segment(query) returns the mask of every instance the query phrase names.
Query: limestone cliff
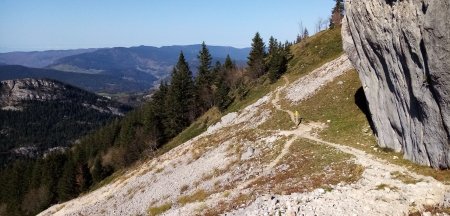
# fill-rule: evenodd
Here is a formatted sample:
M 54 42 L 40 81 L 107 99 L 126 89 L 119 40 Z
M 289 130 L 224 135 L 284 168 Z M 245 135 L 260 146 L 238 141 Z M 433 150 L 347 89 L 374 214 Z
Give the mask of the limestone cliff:
M 344 47 L 354 65 L 357 69 L 362 82 L 378 137 L 379 145 L 403 152 L 405 157 L 420 164 L 427 165 L 437 168 L 450 168 L 450 160 L 450 64 L 450 2 L 446 0 L 405 0 L 401 1 L 391 0 L 345 0 L 346 14 L 342 30 L 344 41 Z

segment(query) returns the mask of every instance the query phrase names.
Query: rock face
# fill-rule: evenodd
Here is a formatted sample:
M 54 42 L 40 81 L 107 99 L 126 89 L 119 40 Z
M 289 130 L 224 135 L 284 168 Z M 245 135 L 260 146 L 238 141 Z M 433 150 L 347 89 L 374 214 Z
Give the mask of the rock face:
M 16 80 L 8 80 L 0 82 L 0 104 L 4 106 L 12 106 L 16 105 L 22 101 L 27 100 L 37 100 L 41 101 L 61 99 L 63 92 L 66 89 L 64 85 L 60 83 L 42 79 L 28 79 Z
M 346 14 L 342 30 L 344 42 L 344 48 L 359 73 L 377 132 L 380 147 L 388 147 L 404 153 L 404 157 L 420 164 L 431 166 L 435 168 L 450 168 L 450 162 L 450 26 L 450 2 L 446 0 L 345 0 Z
M 0 82 L 0 110 L 22 110 L 24 102 L 31 101 L 56 101 L 76 104 L 80 103 L 83 106 L 104 113 L 108 113 L 113 115 L 122 116 L 131 108 L 121 104 L 104 97 L 102 97 L 75 87 L 54 80 L 42 79 L 24 78 L 26 79 L 6 80 Z

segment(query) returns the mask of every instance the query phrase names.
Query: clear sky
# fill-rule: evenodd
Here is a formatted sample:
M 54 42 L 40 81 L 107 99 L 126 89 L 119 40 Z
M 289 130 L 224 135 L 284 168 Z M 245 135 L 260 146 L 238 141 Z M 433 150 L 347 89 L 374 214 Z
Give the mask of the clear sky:
M 153 46 L 199 44 L 203 41 L 211 45 L 223 45 L 239 47 L 248 47 L 255 32 L 259 31 L 266 42 L 271 35 L 280 40 L 294 40 L 299 31 L 300 20 L 312 32 L 319 17 L 328 18 L 334 2 L 333 0 L 184 0 L 0 0 L 0 52 L 82 48 L 95 48 L 104 47 L 149 45 Z

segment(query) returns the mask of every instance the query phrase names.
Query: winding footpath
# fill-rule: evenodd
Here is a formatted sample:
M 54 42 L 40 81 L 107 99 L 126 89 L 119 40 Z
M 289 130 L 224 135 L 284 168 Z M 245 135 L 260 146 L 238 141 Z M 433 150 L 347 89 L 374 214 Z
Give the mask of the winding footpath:
M 321 123 L 305 123 L 292 130 L 278 132 L 282 136 L 294 136 L 285 143 L 282 152 L 268 167 L 273 167 L 280 162 L 285 155 L 289 152 L 289 148 L 296 139 L 303 139 L 314 144 L 330 146 L 340 151 L 353 155 L 356 163 L 364 167 L 362 178 L 356 183 L 349 185 L 340 184 L 334 187 L 332 191 L 326 193 L 322 188 L 308 193 L 276 196 L 275 201 L 273 197 L 260 197 L 248 207 L 232 212 L 231 215 L 261 215 L 272 214 L 295 215 L 406 215 L 410 212 L 423 211 L 423 206 L 448 206 L 450 198 L 448 194 L 450 187 L 430 177 L 417 174 L 397 165 L 389 163 L 365 152 L 349 146 L 325 141 L 311 134 L 312 129 L 321 128 Z M 282 87 L 278 88 L 274 98 L 271 102 L 275 109 L 287 113 L 293 123 L 297 123 L 292 111 L 283 109 L 279 104 L 281 92 L 289 86 L 289 80 L 285 77 L 286 84 Z M 412 178 L 417 182 L 408 184 L 396 178 L 398 174 Z

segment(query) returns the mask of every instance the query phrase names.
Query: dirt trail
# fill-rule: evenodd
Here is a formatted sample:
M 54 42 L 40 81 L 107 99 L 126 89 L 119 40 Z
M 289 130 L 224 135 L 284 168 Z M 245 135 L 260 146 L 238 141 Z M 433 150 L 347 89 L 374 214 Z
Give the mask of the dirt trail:
M 330 146 L 340 151 L 353 155 L 356 163 L 362 165 L 365 169 L 361 180 L 354 184 L 349 186 L 337 186 L 333 191 L 326 193 L 320 190 L 304 194 L 284 195 L 277 197 L 277 202 L 268 201 L 264 198 L 260 198 L 246 208 L 232 212 L 231 215 L 246 215 L 275 214 L 278 212 L 283 212 L 287 215 L 294 215 L 298 214 L 307 215 L 337 215 L 344 214 L 367 215 L 402 215 L 411 211 L 411 209 L 421 209 L 423 206 L 448 205 L 446 197 L 450 187 L 438 181 L 431 177 L 420 175 L 410 171 L 404 167 L 389 163 L 363 151 L 352 147 L 336 143 L 325 141 L 312 134 L 313 129 L 322 129 L 325 125 L 321 123 L 310 122 L 301 124 L 293 130 L 278 131 L 278 134 L 284 136 L 294 136 L 285 143 L 281 152 L 274 161 L 270 163 L 269 168 L 275 167 L 289 151 L 289 149 L 296 139 L 302 139 L 315 144 Z M 295 117 L 292 111 L 284 109 L 279 105 L 281 92 L 289 86 L 289 80 L 284 76 L 286 83 L 283 87 L 279 87 L 276 91 L 275 97 L 271 102 L 277 110 L 287 113 L 290 117 L 292 122 L 296 123 Z M 407 176 L 417 183 L 412 184 L 399 180 L 395 173 L 400 173 L 404 176 Z M 381 185 L 385 185 L 383 190 L 377 189 Z M 302 202 L 303 198 L 308 201 Z
M 277 110 L 285 112 L 290 116 L 291 121 L 295 124 L 297 123 L 296 120 L 295 116 L 293 112 L 289 110 L 286 110 L 282 109 L 280 104 L 278 104 L 280 100 L 280 95 L 281 93 L 289 84 L 290 83 L 288 78 L 285 76 L 283 76 L 283 78 L 285 81 L 285 85 L 281 87 L 279 87 L 276 91 L 275 97 L 271 102 L 272 104 Z

